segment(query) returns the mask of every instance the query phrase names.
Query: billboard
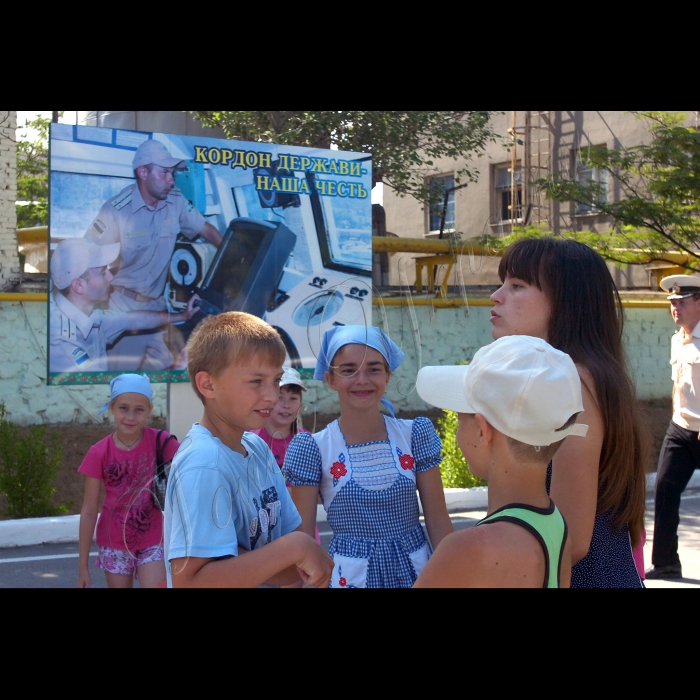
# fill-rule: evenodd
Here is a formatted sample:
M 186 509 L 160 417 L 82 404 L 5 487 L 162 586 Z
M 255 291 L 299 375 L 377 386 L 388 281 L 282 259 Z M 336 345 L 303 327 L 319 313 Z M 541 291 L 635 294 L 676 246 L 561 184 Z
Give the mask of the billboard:
M 278 330 L 287 350 L 286 362 L 310 379 L 324 330 L 339 324 L 371 324 L 371 158 L 370 154 L 77 125 L 51 124 L 49 160 L 50 178 L 50 283 L 48 325 L 48 384 L 104 384 L 123 371 L 145 373 L 155 382 L 187 382 L 185 343 L 203 317 L 236 309 L 260 316 Z

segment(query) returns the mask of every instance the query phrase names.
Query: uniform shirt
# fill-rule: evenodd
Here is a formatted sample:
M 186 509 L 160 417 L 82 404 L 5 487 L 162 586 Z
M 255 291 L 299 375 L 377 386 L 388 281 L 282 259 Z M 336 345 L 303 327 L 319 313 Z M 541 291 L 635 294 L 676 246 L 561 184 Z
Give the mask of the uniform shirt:
M 685 332 L 681 327 L 672 337 L 671 359 L 672 375 L 674 385 L 673 398 L 673 412 L 672 421 L 681 427 L 693 431 L 700 431 L 700 322 L 693 330 L 690 336 L 686 336 Z
M 86 315 L 69 301 L 62 293 L 58 292 L 51 295 L 50 324 L 50 372 L 108 372 L 106 345 L 111 343 L 129 327 L 129 316 L 125 313 L 95 309 L 90 316 Z
M 190 239 L 195 239 L 203 229 L 206 222 L 202 214 L 189 203 L 177 188 L 172 189 L 166 200 L 159 200 L 155 208 L 146 204 L 136 184 L 132 184 L 105 202 L 84 237 L 102 245 L 117 242 L 121 244 L 121 262 L 113 281 L 113 286 L 120 286 L 154 299 L 163 296 L 169 263 L 174 250 L 177 234 L 182 233 Z

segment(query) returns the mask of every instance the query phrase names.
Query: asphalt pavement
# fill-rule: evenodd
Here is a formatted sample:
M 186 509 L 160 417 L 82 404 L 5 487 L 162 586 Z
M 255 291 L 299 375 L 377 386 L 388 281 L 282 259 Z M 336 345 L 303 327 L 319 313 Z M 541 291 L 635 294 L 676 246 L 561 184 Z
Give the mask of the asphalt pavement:
M 74 588 L 77 584 L 78 542 L 62 543 L 0 548 L 0 588 Z M 655 580 L 646 582 L 647 588 L 691 588 L 700 587 L 700 488 L 687 490 L 682 497 L 681 508 L 681 521 L 679 531 L 679 552 L 683 567 L 684 578 L 676 580 Z M 459 510 L 449 513 L 456 529 L 470 528 L 487 514 L 484 508 Z M 645 565 L 650 566 L 653 531 L 653 498 L 649 492 L 647 503 L 647 543 L 645 547 Z M 103 572 L 92 566 L 92 584 L 94 588 L 107 588 Z M 323 547 L 327 548 L 332 534 L 326 522 L 320 522 L 319 527 Z M 94 546 L 90 557 L 93 563 L 96 551 Z

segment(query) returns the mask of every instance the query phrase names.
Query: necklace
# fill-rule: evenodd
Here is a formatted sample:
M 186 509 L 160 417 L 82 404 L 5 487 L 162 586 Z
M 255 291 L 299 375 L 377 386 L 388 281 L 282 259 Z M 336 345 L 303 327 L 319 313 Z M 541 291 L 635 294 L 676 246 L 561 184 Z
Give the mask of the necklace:
M 127 450 L 131 450 L 141 439 L 143 435 L 143 430 L 142 428 L 141 432 L 136 440 L 130 444 L 126 442 L 116 433 L 115 434 L 117 438 L 127 449 Z

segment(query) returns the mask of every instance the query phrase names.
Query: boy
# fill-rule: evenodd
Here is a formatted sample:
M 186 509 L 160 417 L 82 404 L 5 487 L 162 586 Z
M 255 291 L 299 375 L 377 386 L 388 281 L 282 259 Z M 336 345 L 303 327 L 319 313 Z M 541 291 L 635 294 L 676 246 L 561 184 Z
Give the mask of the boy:
M 504 337 L 479 350 L 469 366 L 425 367 L 418 373 L 416 389 L 427 403 L 459 413 L 457 441 L 474 474 L 488 481 L 488 515 L 473 528 L 453 533 L 444 538 L 416 581 L 413 587 L 569 587 L 571 574 L 570 546 L 565 522 L 545 490 L 547 465 L 567 435 L 586 436 L 587 426 L 574 422 L 583 408 L 579 375 L 571 358 L 538 338 L 515 335 Z
M 164 532 L 165 556 L 169 587 L 256 587 L 266 584 L 282 586 L 301 580 L 309 586 L 327 588 L 333 566 L 332 560 L 314 540 L 299 529 L 301 519 L 286 489 L 284 479 L 268 447 L 258 436 L 246 431 L 264 426 L 278 399 L 285 349 L 277 332 L 258 317 L 242 312 L 229 312 L 206 318 L 196 327 L 187 344 L 188 370 L 192 385 L 204 406 L 203 419 L 192 427 L 173 461 L 167 485 Z

